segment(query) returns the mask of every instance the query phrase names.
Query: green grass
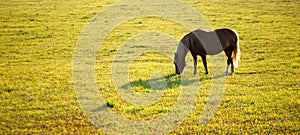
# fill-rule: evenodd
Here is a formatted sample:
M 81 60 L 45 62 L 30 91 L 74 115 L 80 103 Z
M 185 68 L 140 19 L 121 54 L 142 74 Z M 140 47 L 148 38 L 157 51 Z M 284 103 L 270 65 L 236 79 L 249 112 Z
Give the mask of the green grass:
M 226 87 L 220 107 L 210 121 L 205 125 L 198 125 L 212 79 L 210 75 L 205 77 L 202 64 L 198 64 L 199 76 L 201 83 L 200 93 L 195 109 L 183 123 L 170 133 L 175 134 L 195 134 L 199 133 L 224 134 L 300 134 L 300 78 L 300 62 L 299 35 L 300 20 L 298 16 L 300 5 L 299 1 L 260 1 L 256 0 L 246 1 L 234 0 L 226 1 L 213 0 L 200 2 L 189 0 L 183 1 L 197 9 L 206 18 L 213 28 L 228 27 L 239 32 L 242 55 L 239 67 L 235 75 L 226 77 Z M 84 27 L 98 12 L 103 10 L 117 1 L 73 1 L 67 2 L 50 0 L 33 2 L 31 1 L 24 0 L 20 1 L 3 1 L 0 5 L 0 67 L 0 134 L 82 134 L 103 133 L 97 129 L 82 111 L 77 101 L 72 82 L 72 68 L 74 52 L 80 33 Z M 117 53 L 120 44 L 132 36 L 141 32 L 162 31 L 175 37 L 179 40 L 187 31 L 174 22 L 158 18 L 149 17 L 134 19 L 115 28 L 106 38 L 97 55 L 95 70 L 99 92 L 105 97 L 110 108 L 124 118 L 135 120 L 148 120 L 159 117 L 175 104 L 181 85 L 179 76 L 170 76 L 174 71 L 171 59 L 163 55 L 153 52 L 148 52 L 134 60 L 129 67 L 130 85 L 141 95 L 153 92 L 149 83 L 150 76 L 157 71 L 162 72 L 156 76 L 164 76 L 169 83 L 162 98 L 156 103 L 147 107 L 134 106 L 122 100 L 114 90 L 111 78 L 111 66 L 113 55 Z M 172 51 L 176 50 L 175 44 Z M 172 31 L 175 27 L 177 31 Z

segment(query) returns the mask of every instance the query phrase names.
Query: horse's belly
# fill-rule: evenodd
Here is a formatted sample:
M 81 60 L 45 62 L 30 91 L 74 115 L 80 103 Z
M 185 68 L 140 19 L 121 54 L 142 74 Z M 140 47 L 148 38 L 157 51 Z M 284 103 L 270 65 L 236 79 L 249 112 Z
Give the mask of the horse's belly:
M 208 55 L 214 55 L 219 53 L 223 51 L 222 45 L 221 45 L 220 41 L 211 41 L 209 42 L 201 43 L 205 50 Z

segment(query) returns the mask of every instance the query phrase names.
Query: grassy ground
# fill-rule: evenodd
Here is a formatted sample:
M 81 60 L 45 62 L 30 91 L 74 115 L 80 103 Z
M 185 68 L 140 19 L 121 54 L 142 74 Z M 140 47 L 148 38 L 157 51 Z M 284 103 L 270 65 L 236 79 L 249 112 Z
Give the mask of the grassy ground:
M 232 28 L 239 33 L 242 56 L 239 67 L 235 75 L 226 77 L 226 87 L 221 104 L 213 118 L 204 126 L 197 126 L 205 102 L 203 97 L 207 96 L 206 89 L 210 88 L 211 76 L 204 76 L 203 67 L 199 64 L 199 77 L 201 81 L 200 95 L 195 109 L 183 123 L 174 130 L 171 134 L 217 133 L 232 134 L 253 133 L 264 134 L 300 134 L 300 91 L 299 76 L 300 62 L 299 35 L 300 20 L 298 16 L 300 5 L 299 1 L 241 1 L 237 0 L 225 1 L 214 0 L 200 2 L 189 0 L 183 1 L 192 6 L 204 15 L 213 28 L 226 27 Z M 72 67 L 74 50 L 81 31 L 84 27 L 99 11 L 103 10 L 117 1 L 67 1 L 69 2 L 51 0 L 43 1 L 23 1 L 5 1 L 0 4 L 1 19 L 0 32 L 0 112 L 0 134 L 60 133 L 65 134 L 77 134 L 102 133 L 87 118 L 79 106 L 73 89 L 72 78 Z M 178 38 L 182 37 L 186 33 L 185 29 L 173 32 L 171 27 L 180 27 L 169 21 L 150 17 L 152 24 L 162 24 L 150 26 L 143 18 L 133 20 L 117 28 L 109 35 L 97 56 L 96 67 L 96 75 L 99 91 L 103 94 L 113 110 L 125 118 L 147 120 L 158 117 L 176 102 L 173 98 L 180 94 L 176 91 L 180 84 L 177 77 L 166 78 L 173 83 L 168 83 L 168 89 L 162 99 L 152 106 L 143 108 L 126 104 L 115 92 L 111 80 L 111 73 L 106 71 L 111 71 L 111 60 L 119 46 L 108 46 L 124 41 L 139 30 L 162 29 Z M 173 72 L 172 60 L 154 52 L 150 52 L 138 57 L 130 66 L 130 81 L 135 90 L 142 94 L 149 93 L 148 76 L 159 69 L 165 77 Z M 113 35 L 122 30 L 129 31 L 121 35 Z M 163 27 L 163 24 L 170 24 L 171 28 Z M 141 70 L 136 69 L 139 64 Z

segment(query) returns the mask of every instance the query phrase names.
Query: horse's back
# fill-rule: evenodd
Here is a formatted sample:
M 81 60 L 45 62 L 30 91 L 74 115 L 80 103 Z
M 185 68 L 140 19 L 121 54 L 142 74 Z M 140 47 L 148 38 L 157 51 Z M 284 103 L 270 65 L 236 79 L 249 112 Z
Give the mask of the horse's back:
M 210 55 L 214 55 L 219 53 L 224 50 L 223 49 L 223 48 L 216 33 L 213 31 L 207 31 L 202 29 L 198 29 L 191 32 L 194 37 L 198 40 L 198 42 L 197 46 L 203 46 L 201 47 L 205 50 L 206 54 Z

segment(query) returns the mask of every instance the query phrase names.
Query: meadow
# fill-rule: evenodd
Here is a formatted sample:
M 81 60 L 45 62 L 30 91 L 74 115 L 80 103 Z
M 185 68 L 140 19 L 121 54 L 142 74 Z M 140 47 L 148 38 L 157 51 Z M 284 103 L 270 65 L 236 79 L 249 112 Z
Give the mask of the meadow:
M 300 128 L 300 45 L 300 20 L 299 16 L 300 10 L 300 2 L 296 0 L 269 0 L 265 1 L 255 0 L 246 1 L 240 0 L 221 1 L 217 0 L 207 0 L 201 1 L 183 0 L 184 3 L 191 6 L 201 13 L 214 29 L 224 27 L 231 28 L 240 34 L 241 60 L 234 76 L 226 76 L 226 85 L 220 105 L 211 119 L 204 125 L 198 125 L 210 86 L 213 79 L 211 75 L 206 76 L 200 59 L 199 61 L 197 77 L 201 84 L 199 98 L 192 113 L 177 127 L 167 134 L 300 134 Z M 76 45 L 83 30 L 96 14 L 115 4 L 118 0 L 110 1 L 106 0 L 98 1 L 94 0 L 78 1 L 73 0 L 69 1 L 45 0 L 39 1 L 19 0 L 17 1 L 4 1 L 0 3 L 0 114 L 0 134 L 106 134 L 92 123 L 79 105 L 74 89 L 72 78 L 73 72 L 74 53 L 76 49 Z M 177 24 L 164 19 L 152 17 L 133 19 L 115 28 L 107 37 L 97 55 L 95 66 L 95 75 L 99 92 L 105 99 L 109 108 L 121 116 L 128 119 L 145 121 L 157 118 L 168 111 L 176 102 L 176 97 L 180 94 L 178 90 L 181 86 L 180 76 L 173 75 L 174 69 L 170 58 L 155 52 L 148 52 L 137 57 L 129 66 L 130 84 L 122 85 L 123 89 L 130 86 L 141 95 L 153 92 L 150 77 L 164 77 L 168 82 L 162 98 L 156 103 L 147 107 L 135 106 L 124 101 L 115 91 L 111 71 L 114 53 L 116 54 L 120 44 L 137 33 L 145 31 L 160 30 L 170 34 L 179 39 L 188 32 Z M 175 44 L 169 48 L 171 52 L 175 52 L 177 45 Z M 162 74 L 152 74 L 158 71 Z M 124 34 L 119 31 L 126 31 Z M 172 31 L 175 27 L 177 31 Z

